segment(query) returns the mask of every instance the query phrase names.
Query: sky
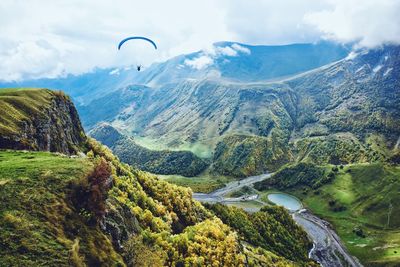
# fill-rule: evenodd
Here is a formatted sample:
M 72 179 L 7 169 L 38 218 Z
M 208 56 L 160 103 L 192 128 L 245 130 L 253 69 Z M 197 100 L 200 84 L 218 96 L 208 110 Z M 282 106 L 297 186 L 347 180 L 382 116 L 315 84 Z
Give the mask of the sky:
M 139 64 L 148 65 L 154 62 L 163 61 L 174 56 L 210 48 L 213 43 L 220 41 L 231 41 L 248 44 L 276 45 L 294 43 L 316 42 L 320 40 L 330 40 L 343 43 L 352 42 L 358 47 L 374 48 L 389 43 L 400 44 L 400 0 L 250 0 L 141 0 L 130 0 L 0 0 L 0 80 L 9 81 L 46 77 L 50 78 L 87 72 L 97 68 L 120 67 Z M 119 52 L 117 48 L 118 42 L 128 36 L 145 36 L 154 40 L 160 49 L 154 50 L 146 42 L 135 41 L 127 43 Z

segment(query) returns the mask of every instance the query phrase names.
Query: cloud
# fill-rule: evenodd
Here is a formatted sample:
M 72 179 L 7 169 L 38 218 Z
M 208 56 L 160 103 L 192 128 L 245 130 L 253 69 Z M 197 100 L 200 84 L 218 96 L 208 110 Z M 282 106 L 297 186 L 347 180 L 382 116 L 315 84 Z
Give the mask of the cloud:
M 236 0 L 231 0 L 227 5 L 227 12 L 226 21 L 228 29 L 235 32 L 236 37 L 235 41 L 248 44 L 260 44 L 273 45 L 286 44 L 298 42 L 313 42 L 319 40 L 319 34 L 317 29 L 304 24 L 303 19 L 304 15 L 310 12 L 319 11 L 328 6 L 324 0 L 309 0 L 305 1 L 295 0 L 283 0 L 279 1 L 273 0 L 254 0 L 250 1 Z
M 57 60 L 59 56 L 59 51 L 45 42 L 34 42 L 30 41 L 28 42 L 24 42 L 11 49 L 6 53 L 1 55 L 2 61 L 2 65 L 6 67 L 0 68 L 0 77 L 4 77 L 4 80 L 18 80 L 22 78 L 30 78 L 51 77 L 56 77 L 61 75 L 63 71 L 63 63 Z
M 250 44 L 284 44 L 298 42 L 315 42 L 322 38 L 346 42 L 359 42 L 359 45 L 371 47 L 390 42 L 399 43 L 400 34 L 399 29 L 400 21 L 398 16 L 400 1 L 396 0 L 302 0 L 254 0 L 250 1 L 240 0 L 171 0 L 167 1 L 151 0 L 119 0 L 115 1 L 101 0 L 29 0 L 1 0 L 0 5 L 0 44 L 0 80 L 18 80 L 32 78 L 61 76 L 69 73 L 76 74 L 89 71 L 97 67 L 104 68 L 115 68 L 138 64 L 149 65 L 154 62 L 161 61 L 180 54 L 203 50 L 212 59 L 217 55 L 232 56 L 247 52 L 236 45 L 217 49 L 209 45 L 221 41 L 232 41 Z M 142 35 L 150 37 L 157 42 L 159 48 L 156 52 L 143 42 L 131 42 L 118 52 L 116 46 L 119 40 L 130 35 Z M 197 64 L 208 62 L 204 57 Z
M 391 43 L 400 44 L 400 1 L 396 0 L 334 0 L 328 1 L 330 6 L 323 10 L 306 14 L 304 18 L 305 22 L 316 27 L 322 34 L 324 38 L 344 42 L 357 42 L 357 46 L 370 47 L 375 47 L 387 43 Z
M 236 43 L 235 43 L 230 46 L 222 46 L 214 45 L 206 49 L 201 51 L 199 56 L 192 59 L 185 59 L 184 64 L 188 66 L 198 70 L 203 69 L 213 64 L 216 59 L 220 57 L 236 57 L 241 53 L 249 55 L 251 52 L 249 49 Z
M 195 69 L 200 70 L 210 65 L 214 62 L 212 58 L 211 57 L 206 55 L 201 55 L 203 56 L 200 56 L 191 60 L 187 59 L 184 62 L 186 65 Z
M 220 54 L 226 56 L 237 56 L 238 54 L 236 50 L 229 46 L 224 46 L 226 47 L 218 47 L 216 48 L 217 52 L 217 54 Z
M 20 0 L 1 0 L 0 5 L 0 54 L 0 80 L 16 80 L 32 78 L 51 77 L 68 73 L 77 74 L 90 71 L 97 67 L 121 67 L 138 64 L 149 65 L 157 61 L 162 61 L 177 55 L 203 49 L 208 45 L 221 40 L 228 40 L 234 37 L 228 31 L 224 22 L 224 12 L 219 3 L 213 0 L 195 1 L 171 0 L 167 1 L 149 0 L 145 1 L 129 0 L 108 1 L 104 0 L 61 0 L 57 1 L 47 0 L 32 0 L 28 2 Z M 121 51 L 117 51 L 116 46 L 121 39 L 133 35 L 148 36 L 157 42 L 159 49 L 155 51 L 142 42 L 133 41 L 125 45 Z M 211 19 L 205 18 L 204 14 L 208 15 Z
M 251 54 L 251 51 L 247 48 L 236 43 L 235 42 L 232 46 L 233 49 L 237 51 L 241 52 L 245 54 Z

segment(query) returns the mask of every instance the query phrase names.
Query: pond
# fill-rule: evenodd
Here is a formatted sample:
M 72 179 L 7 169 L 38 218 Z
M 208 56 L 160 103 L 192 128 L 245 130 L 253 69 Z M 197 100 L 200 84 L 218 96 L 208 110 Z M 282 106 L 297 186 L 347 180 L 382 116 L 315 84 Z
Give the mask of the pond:
M 274 204 L 282 206 L 291 211 L 296 211 L 302 208 L 302 205 L 300 201 L 296 198 L 288 194 L 282 193 L 269 193 L 267 197 L 269 201 L 273 202 Z

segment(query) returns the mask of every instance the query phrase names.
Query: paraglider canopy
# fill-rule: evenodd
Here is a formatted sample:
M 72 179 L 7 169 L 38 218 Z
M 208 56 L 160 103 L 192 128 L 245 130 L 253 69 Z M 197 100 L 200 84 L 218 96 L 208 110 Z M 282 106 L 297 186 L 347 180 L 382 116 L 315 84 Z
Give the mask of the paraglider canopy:
M 131 36 L 133 37 L 129 37 L 124 39 L 120 42 L 118 46 L 118 50 L 120 50 L 122 46 L 126 41 L 133 40 L 137 39 L 146 41 L 150 43 L 154 46 L 155 49 L 157 49 L 157 44 L 156 46 L 155 42 L 148 38 L 139 36 Z

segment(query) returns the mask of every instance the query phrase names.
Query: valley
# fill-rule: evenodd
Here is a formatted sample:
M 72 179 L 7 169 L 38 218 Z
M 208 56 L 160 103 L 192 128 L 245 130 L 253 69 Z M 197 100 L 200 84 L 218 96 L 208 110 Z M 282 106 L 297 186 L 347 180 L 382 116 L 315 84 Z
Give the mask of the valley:
M 400 267 L 400 0 L 313 0 L 270 0 L 140 1 L 50 0 L 30 1 L 0 0 L 0 231 L 0 267 L 344 267 Z
M 72 98 L 62 92 L 39 89 L 1 89 L 0 103 L 4 108 L 0 113 L 1 149 L 12 149 L 4 152 L 4 170 L 11 165 L 13 154 L 22 149 L 38 152 L 29 155 L 35 162 L 52 155 L 40 151 L 65 154 L 77 159 L 69 163 L 85 166 L 82 174 L 102 163 L 102 157 L 114 172 L 112 187 L 107 189 L 107 213 L 106 228 L 90 224 L 97 216 L 92 203 L 79 204 L 71 193 L 70 184 L 61 184 L 59 188 L 47 187 L 40 183 L 42 191 L 52 191 L 67 215 L 56 215 L 58 225 L 71 215 L 73 226 L 83 222 L 86 235 L 101 237 L 102 247 L 113 257 L 96 257 L 104 251 L 90 251 L 91 243 L 79 242 L 84 237 L 68 228 L 62 233 L 56 233 L 63 247 L 73 251 L 77 262 L 91 263 L 92 259 L 125 263 L 136 253 L 121 250 L 121 244 L 149 252 L 154 259 L 166 264 L 194 263 L 197 256 L 206 262 L 215 256 L 212 251 L 195 252 L 195 247 L 211 246 L 216 249 L 227 247 L 231 252 L 228 261 L 253 266 L 278 262 L 283 265 L 314 266 L 316 261 L 326 266 L 383 266 L 395 266 L 400 261 L 399 210 L 399 157 L 400 116 L 399 73 L 400 48 L 394 45 L 368 50 L 357 50 L 349 57 L 347 47 L 327 43 L 286 46 L 253 46 L 224 42 L 215 44 L 214 64 L 196 70 L 186 63 L 204 55 L 204 51 L 179 56 L 148 68 L 139 75 L 126 69 L 116 76 L 105 70 L 97 70 L 93 73 L 53 80 L 49 79 L 34 81 L 37 86 L 65 85 Z M 24 154 L 16 154 L 16 159 L 23 161 L 1 180 L 0 189 L 8 192 L 6 202 L 20 184 L 31 184 L 32 170 L 23 168 Z M 292 196 L 299 200 L 304 208 L 291 214 L 271 201 L 291 201 Z M 3 207 L 2 215 L 8 217 L 4 239 L 16 230 L 14 211 Z M 27 263 L 48 248 L 44 245 L 38 253 L 30 245 L 23 248 L 7 247 L 7 251 L 31 250 Z M 40 174 L 33 174 L 41 180 L 64 178 L 63 168 L 60 174 L 48 176 L 44 165 Z M 51 218 L 51 213 L 32 214 L 18 205 L 18 215 Z M 43 228 L 40 233 L 32 233 L 32 229 L 26 226 L 26 235 L 54 234 L 53 229 Z M 73 173 L 67 180 L 74 183 L 92 177 Z M 213 232 L 210 239 L 199 241 L 195 237 L 198 233 L 207 234 Z M 316 61 L 312 64 L 298 55 L 300 50 Z M 288 57 L 283 61 L 277 60 L 282 50 Z M 77 88 L 91 88 L 91 92 L 83 93 Z M 22 235 L 17 243 L 25 244 L 27 239 Z M 228 49 L 237 51 L 229 55 L 222 52 Z M 6 260 L 11 263 L 20 259 L 10 257 Z M 269 194 L 278 194 L 276 199 L 269 198 Z M 39 198 L 36 204 L 41 205 L 45 200 Z M 76 247 L 82 244 L 82 254 Z M 96 77 L 96 83 L 89 77 Z
M 314 244 L 309 253 L 309 257 L 315 260 L 324 266 L 350 266 L 355 267 L 362 266 L 357 259 L 350 255 L 338 236 L 327 222 L 315 216 L 305 209 L 300 209 L 302 204 L 298 203 L 296 208 L 290 210 L 293 204 L 287 207 L 290 211 L 294 220 L 303 228 L 312 239 Z M 194 193 L 193 196 L 196 200 L 207 203 L 222 203 L 226 205 L 241 208 L 248 212 L 253 213 L 261 210 L 263 206 L 272 205 L 259 199 L 260 193 L 253 188 L 254 192 L 250 195 L 247 194 L 232 198 L 226 196 L 244 187 L 253 187 L 254 183 L 262 181 L 271 177 L 271 173 L 242 179 L 238 182 L 234 182 L 228 183 L 225 187 L 208 194 L 200 193 Z
M 7 89 L 0 94 L 0 102 L 20 116 L 25 116 L 20 120 L 16 120 L 12 113 L 0 114 L 0 121 L 11 120 L 18 131 L 10 131 L 5 123 L 0 124 L 2 132 L 2 140 L 12 140 L 0 143 L 0 265 L 9 266 L 49 265 L 55 266 L 133 266 L 140 264 L 161 266 L 200 265 L 211 265 L 218 260 L 229 266 L 258 266 L 262 265 L 301 266 L 316 266 L 315 262 L 306 256 L 311 244 L 305 232 L 295 224 L 288 213 L 283 209 L 273 207 L 255 213 L 266 220 L 258 221 L 251 217 L 246 221 L 250 227 L 243 225 L 230 226 L 222 221 L 218 212 L 204 206 L 192 198 L 192 191 L 166 182 L 151 174 L 122 163 L 108 148 L 79 131 L 81 125 L 71 100 L 64 94 L 44 89 Z M 261 237 L 253 240 L 248 231 L 254 233 L 257 227 L 265 227 Z M 55 115 L 63 120 L 54 121 L 54 127 L 46 127 Z M 66 142 L 70 149 L 68 154 L 64 151 Z M 21 134 L 30 138 L 20 138 Z M 231 211 L 241 213 L 240 209 Z
M 165 62 L 171 72 L 177 73 L 168 77 L 156 65 L 143 73 L 144 85 L 134 84 L 118 88 L 107 94 L 100 94 L 88 104 L 78 106 L 85 128 L 94 130 L 99 122 L 105 121 L 123 134 L 133 138 L 137 144 L 152 150 L 189 151 L 208 161 L 207 174 L 241 177 L 256 175 L 268 171 L 272 171 L 289 162 L 315 162 L 319 164 L 342 164 L 387 161 L 397 152 L 396 145 L 400 134 L 398 105 L 400 101 L 397 91 L 399 50 L 395 45 L 369 51 L 358 51 L 351 57 L 346 57 L 346 53 L 325 65 L 293 75 L 287 75 L 283 78 L 278 76 L 268 82 L 264 80 L 265 75 L 253 76 L 251 81 L 224 77 L 206 76 L 210 71 L 224 73 L 226 68 L 235 68 L 242 61 L 250 62 L 258 60 L 252 50 L 267 50 L 271 56 L 274 48 L 246 46 L 251 54 L 239 54 L 235 57 L 218 55 L 232 63 L 212 66 L 207 69 L 195 71 L 196 75 L 187 72 L 187 68 L 179 67 L 182 62 L 194 55 L 187 55 Z M 218 44 L 214 49 L 220 49 L 232 46 Z M 106 108 L 98 112 L 97 106 L 102 106 Z M 384 66 L 377 71 L 373 66 Z
M 365 266 L 395 266 L 400 259 L 397 253 L 399 246 L 398 224 L 399 220 L 395 214 L 399 214 L 397 210 L 398 206 L 391 204 L 398 202 L 398 195 L 400 174 L 398 166 L 385 165 L 380 163 L 374 164 L 356 164 L 337 166 L 332 165 L 324 166 L 297 165 L 284 167 L 269 179 L 256 184 L 255 188 L 264 192 L 269 192 L 275 190 L 283 191 L 293 195 L 300 199 L 305 207 L 317 216 L 326 220 L 342 240 L 351 255 L 356 256 Z

